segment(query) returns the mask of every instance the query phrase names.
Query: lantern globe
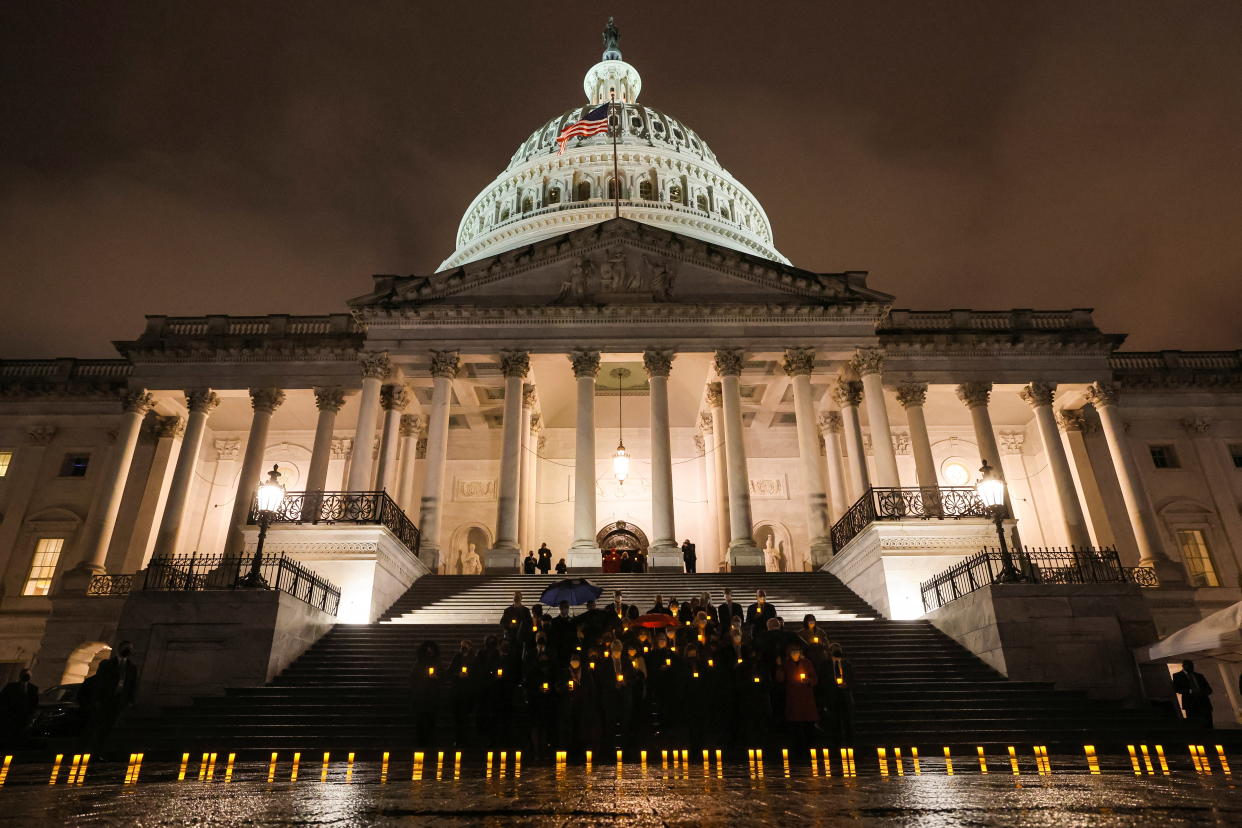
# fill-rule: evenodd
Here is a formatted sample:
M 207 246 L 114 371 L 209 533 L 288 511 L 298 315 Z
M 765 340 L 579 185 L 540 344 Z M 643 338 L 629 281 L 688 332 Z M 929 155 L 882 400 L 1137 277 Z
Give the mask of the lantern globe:
M 992 508 L 1004 505 L 1005 493 L 1005 483 L 995 469 L 988 464 L 986 459 L 980 469 L 980 477 L 976 484 L 976 491 L 984 505 Z
M 628 475 L 630 459 L 623 444 L 619 444 L 613 458 L 613 467 L 614 473 L 618 481 L 624 481 Z
M 280 507 L 286 493 L 284 486 L 279 483 L 280 474 L 277 466 L 273 466 L 266 481 L 262 482 L 257 489 L 257 504 L 259 512 L 276 512 Z

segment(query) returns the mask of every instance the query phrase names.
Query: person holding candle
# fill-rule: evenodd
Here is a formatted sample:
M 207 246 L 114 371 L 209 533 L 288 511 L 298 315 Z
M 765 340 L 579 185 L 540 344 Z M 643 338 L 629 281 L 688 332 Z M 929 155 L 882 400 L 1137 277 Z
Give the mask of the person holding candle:
M 558 603 L 558 613 L 547 625 L 547 632 L 549 645 L 558 664 L 566 664 L 571 654 L 576 651 L 575 646 L 577 642 L 577 629 L 575 621 L 570 615 L 570 606 L 568 601 L 563 600 Z
M 734 601 L 731 589 L 724 589 L 724 600 L 717 610 L 717 620 L 721 627 L 726 629 L 732 626 L 734 618 L 745 620 L 745 609 L 741 604 Z
M 476 703 L 475 692 L 477 686 L 473 645 L 469 640 L 461 640 L 458 652 L 454 654 L 448 669 L 448 680 L 450 684 L 454 726 L 454 746 L 460 749 L 467 744 L 470 717 Z
M 535 574 L 537 569 L 538 563 L 533 551 L 528 551 L 528 555 L 523 561 L 523 570 L 524 574 Z
M 546 575 L 551 571 L 552 565 L 552 553 L 545 542 L 541 544 L 538 554 L 538 568 L 541 574 Z
M 658 614 L 673 615 L 670 609 L 664 604 L 662 594 L 657 593 L 655 597 L 654 604 L 647 614 Z
M 776 681 L 784 687 L 784 719 L 786 730 L 792 740 L 791 746 L 803 754 L 812 742 L 815 727 L 819 720 L 819 712 L 814 691 L 819 679 L 813 664 L 804 657 L 801 645 L 795 644 L 788 647 L 786 656 L 778 667 L 775 675 Z
M 521 631 L 530 624 L 531 614 L 529 609 L 522 604 L 523 596 L 521 591 L 515 591 L 513 597 L 513 603 L 503 611 L 500 623 L 506 637 L 513 644 L 519 644 Z
M 425 641 L 417 648 L 415 662 L 411 675 L 411 709 L 414 727 L 414 745 L 426 750 L 435 746 L 435 726 L 439 705 L 439 693 L 442 676 L 439 645 L 433 641 Z
M 562 669 L 556 690 L 560 695 L 558 715 L 558 730 L 557 745 L 559 749 L 578 754 L 587 749 L 598 749 L 599 713 L 598 689 L 595 675 L 587 668 L 581 655 L 576 653 L 569 657 L 567 666 Z
M 525 667 L 522 684 L 527 704 L 530 722 L 530 740 L 532 755 L 537 759 L 544 758 L 552 748 L 552 743 L 558 719 L 557 712 L 557 696 L 555 686 L 558 676 L 550 654 L 540 642 L 538 650 Z
M 756 593 L 756 601 L 749 606 L 746 615 L 746 625 L 751 627 L 752 633 L 757 635 L 766 628 L 768 620 L 775 618 L 777 614 L 776 607 L 767 601 L 765 590 L 759 589 Z
M 841 645 L 835 642 L 830 644 L 828 650 L 829 658 L 826 664 L 827 670 L 820 684 L 826 689 L 824 694 L 826 711 L 825 728 L 833 747 L 850 746 L 853 742 L 852 722 L 854 702 L 852 690 L 852 668 Z

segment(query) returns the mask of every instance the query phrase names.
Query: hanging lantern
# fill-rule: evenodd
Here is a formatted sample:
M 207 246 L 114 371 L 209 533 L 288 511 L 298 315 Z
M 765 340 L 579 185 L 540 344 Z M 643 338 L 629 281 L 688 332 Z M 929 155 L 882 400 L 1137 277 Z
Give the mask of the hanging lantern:
M 623 443 L 619 443 L 613 458 L 613 468 L 615 476 L 620 483 L 624 483 L 628 475 L 630 460 Z

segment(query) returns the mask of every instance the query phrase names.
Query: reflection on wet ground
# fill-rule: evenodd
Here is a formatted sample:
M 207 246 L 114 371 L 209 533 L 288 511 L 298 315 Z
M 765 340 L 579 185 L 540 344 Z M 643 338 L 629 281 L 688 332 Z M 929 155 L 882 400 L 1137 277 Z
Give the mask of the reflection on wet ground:
M 188 757 L 173 763 L 91 763 L 66 755 L 55 769 L 50 763 L 11 764 L 0 789 L 0 824 L 129 825 L 215 824 L 344 825 L 413 822 L 441 825 L 797 825 L 855 823 L 910 826 L 971 825 L 1126 826 L 1212 824 L 1242 824 L 1242 802 L 1226 758 L 1211 749 L 1202 755 L 1186 751 L 1160 759 L 1155 750 L 1119 756 L 1048 756 L 1038 753 L 952 756 L 952 774 L 944 756 L 881 755 L 855 756 L 855 776 L 844 776 L 849 762 L 833 755 L 826 776 L 823 762 L 770 757 L 744 764 L 663 757 L 653 750 L 647 762 L 523 765 L 512 755 L 457 765 L 452 754 L 415 761 L 409 754 L 351 762 L 349 756 L 298 755 L 277 756 L 275 762 L 230 762 L 226 755 Z

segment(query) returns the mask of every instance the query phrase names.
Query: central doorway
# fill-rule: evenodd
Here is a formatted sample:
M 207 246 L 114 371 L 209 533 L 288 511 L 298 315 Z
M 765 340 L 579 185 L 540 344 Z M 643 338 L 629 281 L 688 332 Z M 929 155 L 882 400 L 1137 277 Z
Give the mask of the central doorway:
M 598 547 L 602 550 L 614 549 L 636 551 L 647 551 L 649 544 L 648 538 L 642 530 L 634 524 L 623 521 L 608 524 L 598 532 L 596 538 Z

